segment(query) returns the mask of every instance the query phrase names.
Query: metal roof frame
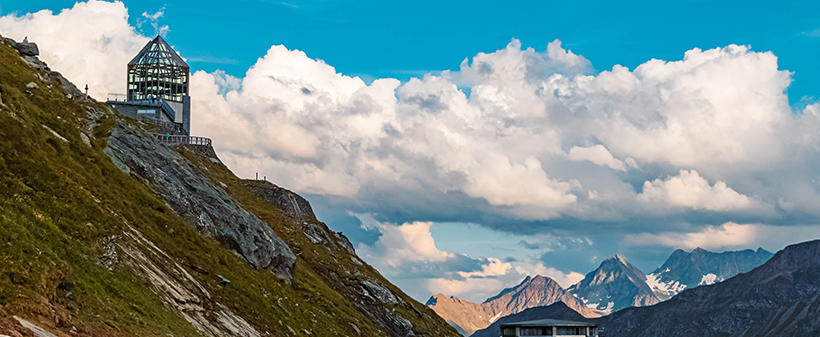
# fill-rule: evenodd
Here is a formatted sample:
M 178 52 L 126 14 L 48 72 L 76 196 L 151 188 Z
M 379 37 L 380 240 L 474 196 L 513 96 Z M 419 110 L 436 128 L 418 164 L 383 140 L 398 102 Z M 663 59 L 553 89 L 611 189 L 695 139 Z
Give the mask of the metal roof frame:
M 142 50 L 128 63 L 128 65 L 141 64 L 151 64 L 156 63 L 174 65 L 188 68 L 187 64 L 172 48 L 159 34 L 154 40 L 144 46 Z

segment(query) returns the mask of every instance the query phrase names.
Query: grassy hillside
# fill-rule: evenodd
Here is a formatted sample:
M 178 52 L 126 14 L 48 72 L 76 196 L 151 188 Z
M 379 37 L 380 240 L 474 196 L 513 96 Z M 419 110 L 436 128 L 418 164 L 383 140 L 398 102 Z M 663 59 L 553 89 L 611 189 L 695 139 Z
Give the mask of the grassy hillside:
M 224 248 L 213 238 L 204 236 L 171 209 L 139 179 L 120 171 L 103 151 L 113 129 L 124 123 L 141 128 L 148 126 L 118 116 L 102 103 L 84 100 L 63 85 L 57 75 L 26 62 L 7 41 L 0 43 L 0 231 L 0 334 L 25 330 L 11 316 L 23 317 L 52 332 L 67 335 L 117 336 L 123 335 L 150 336 L 162 335 L 193 336 L 202 334 L 152 291 L 148 280 L 127 265 L 106 261 L 112 242 L 132 227 L 164 252 L 205 288 L 215 302 L 223 304 L 262 333 L 276 336 L 311 335 L 383 336 L 387 334 L 362 307 L 346 297 L 344 285 L 364 276 L 378 279 L 404 300 L 405 304 L 382 308 L 407 318 L 421 335 L 458 335 L 429 309 L 403 294 L 367 265 L 360 266 L 349 257 L 314 244 L 298 232 L 298 223 L 245 188 L 228 169 L 193 152 L 180 149 L 188 159 L 208 173 L 210 178 L 223 183 L 232 197 L 271 226 L 298 255 L 291 284 L 286 283 L 266 270 L 257 270 L 232 251 Z M 340 282 L 326 282 L 335 274 Z

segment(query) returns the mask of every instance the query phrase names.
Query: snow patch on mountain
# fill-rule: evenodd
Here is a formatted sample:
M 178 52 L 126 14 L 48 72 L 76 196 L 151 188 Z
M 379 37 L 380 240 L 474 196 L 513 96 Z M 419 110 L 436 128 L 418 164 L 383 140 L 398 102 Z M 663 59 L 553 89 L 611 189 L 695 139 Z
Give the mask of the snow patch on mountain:
M 703 275 L 702 279 L 699 284 L 700 285 L 709 285 L 714 284 L 718 276 L 712 273 L 707 273 L 709 274 Z M 722 279 L 717 281 L 719 282 L 723 280 Z
M 499 312 L 488 321 L 491 323 L 491 324 L 497 320 L 497 319 L 501 317 L 504 312 L 505 311 L 501 311 Z
M 611 313 L 613 311 L 615 304 L 614 302 L 608 302 L 607 307 L 604 309 L 602 310 L 608 313 Z
M 661 281 L 661 274 L 654 273 L 646 275 L 646 282 L 649 287 L 657 294 L 662 298 L 668 298 L 675 295 L 680 292 L 687 288 L 687 286 L 677 281 L 669 281 L 665 282 Z M 670 271 L 667 268 L 666 271 Z

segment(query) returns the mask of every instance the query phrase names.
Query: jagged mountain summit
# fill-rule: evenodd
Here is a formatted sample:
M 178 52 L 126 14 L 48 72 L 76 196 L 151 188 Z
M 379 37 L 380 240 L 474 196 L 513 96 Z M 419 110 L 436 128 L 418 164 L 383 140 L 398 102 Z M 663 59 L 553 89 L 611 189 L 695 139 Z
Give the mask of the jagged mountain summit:
M 36 57 L 36 47 L 0 37 L 0 243 L 0 335 L 17 336 L 87 336 L 393 336 L 460 336 L 456 331 L 430 309 L 410 298 L 357 256 L 346 236 L 333 232 L 314 216 L 308 201 L 293 192 L 264 181 L 250 181 L 237 178 L 220 160 L 209 145 L 174 144 L 156 134 L 160 124 L 123 117 L 109 106 L 86 97 L 75 86 Z
M 498 294 L 479 304 L 460 299 L 439 294 L 432 296 L 426 304 L 460 332 L 467 336 L 477 330 L 485 328 L 501 317 L 517 313 L 529 308 L 549 305 L 559 302 L 563 302 L 572 310 L 588 317 L 594 317 L 598 316 L 595 312 L 585 307 L 584 303 L 570 294 L 551 278 L 539 275 L 534 277 L 527 276 L 518 286 L 505 289 Z
M 685 290 L 671 299 L 657 305 L 641 308 L 632 308 L 614 313 L 607 317 L 603 326 L 607 336 L 634 337 L 667 336 L 671 337 L 698 336 L 753 337 L 820 336 L 820 239 L 789 246 L 780 251 L 765 263 L 749 272 L 739 274 L 722 282 Z
M 603 261 L 597 269 L 587 274 L 583 280 L 569 288 L 569 292 L 584 302 L 588 308 L 592 308 L 604 313 L 608 313 L 632 306 L 644 306 L 651 305 L 661 302 L 646 282 L 646 275 L 627 261 L 623 255 L 619 254 Z
M 679 249 L 674 251 L 663 265 L 647 276 L 647 282 L 659 298 L 665 300 L 675 295 L 684 289 L 721 282 L 738 274 L 747 272 L 761 265 L 770 259 L 774 254 L 761 248 L 754 250 L 730 251 L 719 253 L 710 252 L 701 248 L 697 248 L 689 253 Z

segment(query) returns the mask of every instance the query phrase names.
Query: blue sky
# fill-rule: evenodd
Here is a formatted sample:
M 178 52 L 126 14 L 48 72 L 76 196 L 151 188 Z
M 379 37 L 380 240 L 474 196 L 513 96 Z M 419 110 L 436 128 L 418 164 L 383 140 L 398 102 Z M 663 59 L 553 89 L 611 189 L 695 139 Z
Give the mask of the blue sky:
M 820 237 L 820 178 L 817 174 L 820 118 L 820 66 L 820 3 L 813 1 L 681 1 L 616 3 L 607 1 L 449 1 L 232 1 L 126 1 L 122 3 L 0 0 L 0 34 L 18 39 L 28 35 L 43 51 L 41 58 L 77 83 L 90 83 L 95 98 L 121 89 L 124 65 L 155 31 L 143 14 L 163 12 L 157 24 L 169 27 L 165 38 L 192 65 L 193 133 L 212 138 L 223 161 L 241 177 L 262 176 L 306 196 L 327 226 L 350 236 L 361 256 L 419 301 L 437 291 L 479 301 L 533 273 L 547 274 L 567 286 L 609 256 L 622 253 L 644 272 L 652 272 L 676 248 L 690 250 L 697 246 L 716 251 L 763 247 L 775 251 L 790 243 Z
M 542 50 L 553 40 L 560 39 L 565 47 L 592 60 L 596 70 L 608 70 L 617 63 L 631 69 L 653 58 L 670 60 L 693 48 L 709 49 L 733 44 L 751 45 L 754 50 L 775 52 L 781 68 L 795 73 L 788 97 L 794 104 L 804 97 L 817 97 L 820 93 L 820 68 L 816 64 L 820 49 L 820 4 L 816 1 L 654 1 L 613 2 L 609 1 L 331 1 L 232 1 L 229 6 L 223 1 L 147 1 L 124 1 L 131 13 L 130 22 L 135 25 L 143 12 L 153 13 L 164 6 L 165 14 L 160 23 L 170 25 L 168 37 L 180 53 L 188 56 L 194 69 L 209 71 L 219 69 L 240 77 L 271 45 L 278 44 L 308 52 L 310 57 L 322 59 L 342 73 L 367 78 L 395 77 L 403 80 L 429 72 L 456 68 L 463 59 L 477 53 L 494 51 L 514 38 L 520 39 L 525 46 Z M 55 11 L 72 6 L 74 2 L 49 0 L 28 1 L 2 0 L 0 4 L 3 13 L 17 12 L 24 13 L 47 9 Z M 141 27 L 145 34 L 153 34 L 153 28 L 147 23 Z

